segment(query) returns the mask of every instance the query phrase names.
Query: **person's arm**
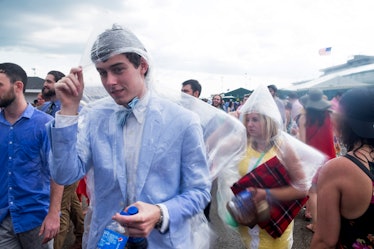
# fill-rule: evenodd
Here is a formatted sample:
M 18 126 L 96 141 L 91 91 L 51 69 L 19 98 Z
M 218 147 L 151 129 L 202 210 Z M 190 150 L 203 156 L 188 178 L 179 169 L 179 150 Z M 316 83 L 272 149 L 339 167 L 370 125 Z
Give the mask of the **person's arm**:
M 288 144 L 286 138 L 276 142 L 277 157 L 282 164 L 286 169 L 291 181 L 291 185 L 279 187 L 274 188 L 264 189 L 249 187 L 248 190 L 251 191 L 257 191 L 255 197 L 256 201 L 263 200 L 267 198 L 274 199 L 280 201 L 290 201 L 300 199 L 306 197 L 308 192 L 308 189 L 305 184 L 306 180 L 305 178 L 305 174 L 300 161 L 292 147 Z
M 61 101 L 61 106 L 60 115 L 76 115 L 78 114 L 80 102 L 82 98 L 84 86 L 82 68 L 78 67 L 79 68 L 73 68 L 70 70 L 70 74 L 58 81 L 55 85 L 55 89 L 57 98 Z
M 50 193 L 50 204 L 48 213 L 43 222 L 40 230 L 39 235 L 40 236 L 44 235 L 43 242 L 43 243 L 47 243 L 48 241 L 52 239 L 58 234 L 60 227 L 60 219 L 61 203 L 63 192 L 64 186 L 56 184 L 53 180 L 51 180 Z
M 290 201 L 300 199 L 306 197 L 307 193 L 307 191 L 303 191 L 299 190 L 292 186 L 287 186 L 285 187 L 281 187 L 265 189 L 257 189 L 256 200 L 262 200 L 267 198 L 274 199 L 280 201 Z
M 298 156 L 290 144 L 289 145 L 286 139 L 278 144 L 279 148 L 278 156 L 280 160 L 285 167 L 290 178 L 291 182 L 290 186 L 280 188 L 272 189 L 270 191 L 271 196 L 276 199 L 283 201 L 293 200 L 303 198 L 307 195 L 308 189 L 305 184 L 306 184 L 306 178 L 304 170 L 300 160 Z
M 302 142 L 306 143 L 306 129 L 305 125 L 306 123 L 306 119 L 305 114 L 300 114 L 300 115 L 298 123 L 299 134 L 299 138 Z
M 82 68 L 72 68 L 70 74 L 58 81 L 55 85 L 56 94 L 61 103 L 61 110 L 56 115 L 56 119 L 47 125 L 49 140 L 50 140 L 52 155 L 51 157 L 50 170 L 52 177 L 56 183 L 63 185 L 70 185 L 83 177 L 86 171 L 83 167 L 84 162 L 79 158 L 76 146 L 78 133 L 78 111 L 80 107 L 80 101 L 82 97 L 84 85 L 83 78 Z
M 314 235 L 312 239 L 311 246 L 312 249 L 324 249 L 335 248 L 339 237 L 340 227 L 340 201 L 341 197 L 339 185 L 339 181 L 341 181 L 341 177 L 337 177 L 340 175 L 340 170 L 337 164 L 340 161 L 334 160 L 328 162 L 321 170 L 318 181 L 317 190 L 317 215 L 318 219 Z

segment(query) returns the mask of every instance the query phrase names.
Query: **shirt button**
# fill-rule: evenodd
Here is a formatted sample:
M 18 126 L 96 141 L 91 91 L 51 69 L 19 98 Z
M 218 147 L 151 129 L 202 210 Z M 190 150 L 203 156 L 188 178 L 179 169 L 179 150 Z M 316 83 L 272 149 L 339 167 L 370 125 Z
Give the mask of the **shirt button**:
M 12 144 L 12 141 L 10 141 L 9 144 Z
M 13 157 L 9 156 L 9 160 L 13 159 L 11 158 Z
M 9 190 L 12 190 L 12 187 L 9 187 Z
M 13 172 L 8 172 L 8 175 L 11 175 L 12 173 Z
M 8 204 L 13 205 L 13 202 L 12 201 Z

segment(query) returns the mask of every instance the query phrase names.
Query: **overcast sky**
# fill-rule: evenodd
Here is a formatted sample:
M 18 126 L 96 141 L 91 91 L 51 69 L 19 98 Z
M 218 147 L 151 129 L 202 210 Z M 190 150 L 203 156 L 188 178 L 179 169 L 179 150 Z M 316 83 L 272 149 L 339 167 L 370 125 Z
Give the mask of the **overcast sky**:
M 280 87 L 285 87 L 291 83 L 319 77 L 322 68 L 345 63 L 347 59 L 357 54 L 374 55 L 374 14 L 374 1 L 370 0 L 227 0 L 137 0 L 130 1 L 122 0 L 103 1 L 99 0 L 63 0 L 0 0 L 1 21 L 0 26 L 0 61 L 14 62 L 22 66 L 30 76 L 34 75 L 44 78 L 48 70 L 60 70 L 67 74 L 71 67 L 79 64 L 91 33 L 101 24 L 116 22 L 125 25 L 137 35 L 151 54 L 154 65 L 156 83 L 161 82 L 179 91 L 182 81 L 193 78 L 199 80 L 203 87 L 202 97 L 242 87 L 252 90 L 259 84 L 274 84 Z M 332 47 L 332 54 L 328 56 L 319 56 L 318 50 L 326 47 Z

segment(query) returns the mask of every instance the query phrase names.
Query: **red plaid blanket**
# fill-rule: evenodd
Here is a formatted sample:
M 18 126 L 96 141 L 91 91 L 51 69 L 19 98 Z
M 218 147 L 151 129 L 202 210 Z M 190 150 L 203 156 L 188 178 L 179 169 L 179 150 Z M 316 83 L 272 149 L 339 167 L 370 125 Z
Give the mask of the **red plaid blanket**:
M 238 180 L 231 188 L 235 195 L 249 187 L 266 188 L 270 188 L 268 189 L 290 185 L 290 178 L 285 168 L 276 156 L 275 156 Z M 272 200 L 270 213 L 271 217 L 269 221 L 257 224 L 263 229 L 264 229 L 274 238 L 280 237 L 305 204 L 308 198 L 306 197 L 302 199 L 284 202 Z

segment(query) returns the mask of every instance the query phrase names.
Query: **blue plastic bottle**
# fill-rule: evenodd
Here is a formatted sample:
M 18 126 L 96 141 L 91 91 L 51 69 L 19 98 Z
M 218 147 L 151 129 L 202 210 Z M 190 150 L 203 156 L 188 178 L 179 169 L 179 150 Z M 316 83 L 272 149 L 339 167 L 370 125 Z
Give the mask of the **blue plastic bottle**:
M 104 232 L 99 242 L 98 241 L 97 249 L 126 249 L 124 248 L 131 249 L 145 249 L 149 246 L 146 238 L 137 238 L 129 237 L 127 228 L 115 221 L 112 221 L 104 230 Z M 138 209 L 134 206 L 128 208 L 127 212 L 123 211 L 120 212 L 121 215 L 133 215 L 138 213 Z
M 129 249 L 147 249 L 148 247 L 148 242 L 146 238 L 133 237 L 129 237 L 128 240 L 126 248 Z M 138 209 L 134 206 L 128 207 L 127 214 L 124 215 L 133 215 L 138 213 Z

